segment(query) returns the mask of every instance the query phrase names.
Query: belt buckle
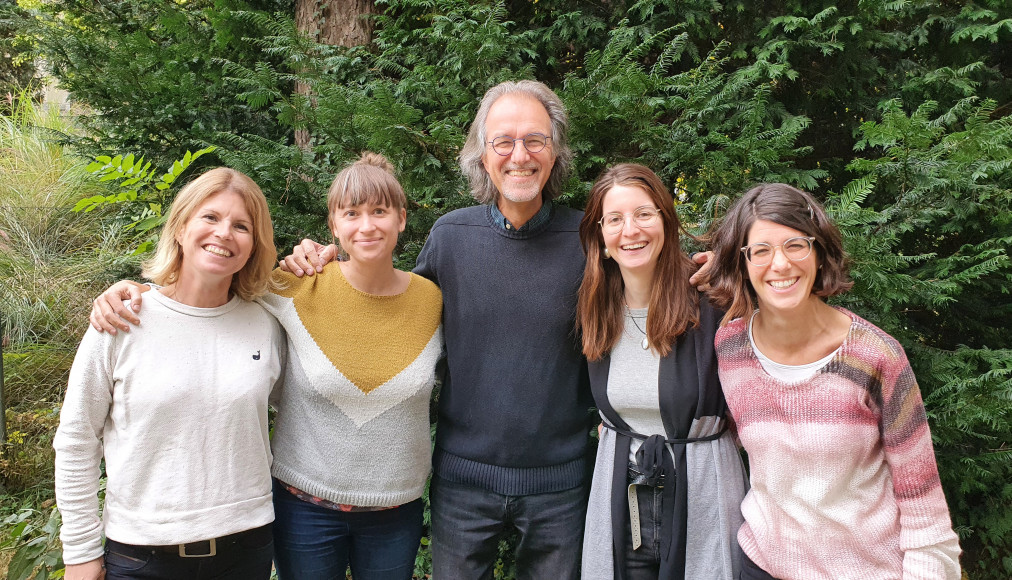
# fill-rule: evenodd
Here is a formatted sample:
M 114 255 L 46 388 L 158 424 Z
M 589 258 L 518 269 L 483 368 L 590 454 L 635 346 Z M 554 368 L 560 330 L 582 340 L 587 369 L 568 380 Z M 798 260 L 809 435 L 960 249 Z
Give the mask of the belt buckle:
M 192 542 L 189 544 L 178 544 L 178 555 L 182 558 L 195 558 L 212 557 L 216 555 L 216 539 L 213 538 L 207 541 L 209 545 L 209 549 L 208 553 L 196 554 L 187 554 L 187 546 L 191 544 L 204 543 L 202 542 Z

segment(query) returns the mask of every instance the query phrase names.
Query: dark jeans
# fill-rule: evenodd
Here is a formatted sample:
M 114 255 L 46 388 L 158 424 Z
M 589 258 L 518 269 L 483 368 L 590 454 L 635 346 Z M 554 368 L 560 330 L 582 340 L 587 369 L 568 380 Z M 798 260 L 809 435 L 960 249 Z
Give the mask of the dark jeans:
M 743 563 L 742 570 L 739 576 L 739 580 L 777 580 L 753 562 L 748 556 L 743 554 Z
M 331 580 L 345 578 L 349 564 L 355 580 L 411 580 L 422 531 L 423 502 L 419 499 L 393 509 L 368 512 L 343 512 L 319 506 L 299 499 L 275 482 L 274 489 L 275 522 L 274 526 L 275 548 L 275 563 L 280 580 Z
M 484 580 L 492 578 L 499 542 L 511 530 L 516 530 L 520 537 L 516 550 L 517 580 L 575 580 L 579 578 L 582 541 L 589 487 L 583 485 L 566 491 L 520 496 L 505 496 L 478 487 L 452 482 L 433 475 L 430 489 L 433 572 L 433 580 Z
M 130 545 L 107 539 L 105 549 L 106 580 L 266 580 L 270 577 L 273 552 L 271 525 L 261 527 L 235 535 L 235 541 L 217 541 L 215 556 L 192 558 L 182 558 L 177 553 L 153 547 Z M 204 545 L 194 553 L 207 553 Z
M 625 528 L 625 580 L 657 580 L 659 573 L 659 566 L 661 558 L 661 532 L 664 522 L 665 515 L 662 511 L 662 488 L 639 485 L 636 489 L 640 520 L 641 546 L 634 551 L 632 541 L 631 524 L 627 522 Z

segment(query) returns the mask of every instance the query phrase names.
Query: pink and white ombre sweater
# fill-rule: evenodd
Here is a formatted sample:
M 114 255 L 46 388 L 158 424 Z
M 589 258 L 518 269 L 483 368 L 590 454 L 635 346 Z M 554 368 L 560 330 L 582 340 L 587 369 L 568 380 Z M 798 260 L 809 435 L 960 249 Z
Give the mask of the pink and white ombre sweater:
M 960 579 L 959 548 L 941 487 L 922 398 L 903 349 L 893 337 L 849 311 L 839 309 L 853 319 L 850 332 L 833 359 L 808 380 L 786 384 L 770 376 L 761 367 L 748 338 L 748 318 L 736 319 L 718 331 L 715 339 L 721 383 L 741 441 L 749 456 L 751 487 L 741 506 L 745 521 L 738 533 L 739 543 L 748 557 L 772 576 L 782 579 L 905 579 Z

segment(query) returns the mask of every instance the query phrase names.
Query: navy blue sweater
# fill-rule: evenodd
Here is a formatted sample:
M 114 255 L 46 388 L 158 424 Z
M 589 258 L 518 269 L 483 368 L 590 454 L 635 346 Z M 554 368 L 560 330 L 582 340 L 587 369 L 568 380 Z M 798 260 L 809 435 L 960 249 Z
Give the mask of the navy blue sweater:
M 587 456 L 592 402 L 586 368 L 574 329 L 577 293 L 582 277 L 585 259 L 577 234 L 582 212 L 555 205 L 548 222 L 529 231 L 506 230 L 493 222 L 489 206 L 475 206 L 454 211 L 437 220 L 419 256 L 415 272 L 434 281 L 443 292 L 443 321 L 447 355 L 447 372 L 440 394 L 434 469 L 438 476 L 511 496 L 566 490 L 585 482 L 588 472 Z

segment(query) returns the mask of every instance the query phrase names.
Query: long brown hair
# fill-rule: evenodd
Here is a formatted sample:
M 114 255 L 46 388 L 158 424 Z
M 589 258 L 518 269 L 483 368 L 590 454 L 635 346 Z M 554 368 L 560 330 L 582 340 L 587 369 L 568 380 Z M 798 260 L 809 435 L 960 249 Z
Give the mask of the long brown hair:
M 814 238 L 814 255 L 820 261 L 811 293 L 824 299 L 848 291 L 854 283 L 849 279 L 849 260 L 844 251 L 841 234 L 820 205 L 810 194 L 787 184 L 774 183 L 759 185 L 749 190 L 732 207 L 711 236 L 714 253 L 709 295 L 713 303 L 726 310 L 722 324 L 749 314 L 756 308 L 757 296 L 749 278 L 745 256 L 741 249 L 746 245 L 751 227 L 756 221 L 765 220 L 794 229 Z
M 598 360 L 613 349 L 624 329 L 624 284 L 619 267 L 613 260 L 603 258 L 602 248 L 603 238 L 598 221 L 602 218 L 604 197 L 616 185 L 641 188 L 659 209 L 664 233 L 664 242 L 659 254 L 650 293 L 646 331 L 650 346 L 661 356 L 667 355 L 676 339 L 690 327 L 698 325 L 698 294 L 687 282 L 691 271 L 689 257 L 681 250 L 679 236 L 680 226 L 672 196 L 659 177 L 649 168 L 637 164 L 623 163 L 606 170 L 593 185 L 579 230 L 580 240 L 587 257 L 584 276 L 578 295 L 577 329 L 582 335 L 583 353 L 590 360 Z

